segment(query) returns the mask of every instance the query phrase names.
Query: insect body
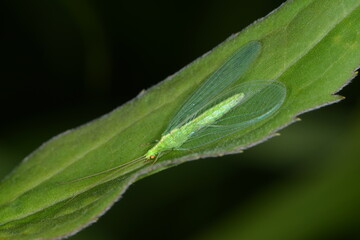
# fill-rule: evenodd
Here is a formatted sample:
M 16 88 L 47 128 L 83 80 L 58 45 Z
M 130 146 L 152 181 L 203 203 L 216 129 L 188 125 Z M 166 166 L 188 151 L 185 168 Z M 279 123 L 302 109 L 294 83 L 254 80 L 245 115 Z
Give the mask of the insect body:
M 98 173 L 75 180 L 76 181 L 127 167 L 145 160 L 153 160 L 155 161 L 168 151 L 176 150 L 193 149 L 218 140 L 243 129 L 249 130 L 259 122 L 269 117 L 277 111 L 284 101 L 286 94 L 286 88 L 282 82 L 270 80 L 244 81 L 243 77 L 247 71 L 259 56 L 261 51 L 261 44 L 257 41 L 253 41 L 246 44 L 231 55 L 221 66 L 199 85 L 199 86 L 184 102 L 184 103 L 174 115 L 158 142 L 142 156 L 126 163 Z
M 145 154 L 146 159 L 154 159 L 161 153 L 170 150 L 175 149 L 179 149 L 193 134 L 197 132 L 201 129 L 206 127 L 214 123 L 241 102 L 244 97 L 243 93 L 239 94 L 236 94 L 222 102 L 207 110 L 199 116 L 192 120 L 187 123 L 179 128 L 175 128 L 167 134 L 163 136 L 157 144 Z

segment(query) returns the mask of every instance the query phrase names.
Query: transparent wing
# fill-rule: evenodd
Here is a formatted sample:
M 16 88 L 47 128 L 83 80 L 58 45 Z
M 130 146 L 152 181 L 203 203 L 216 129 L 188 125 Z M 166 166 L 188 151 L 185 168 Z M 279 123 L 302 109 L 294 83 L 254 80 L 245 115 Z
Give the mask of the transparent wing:
M 184 103 L 177 113 L 173 118 L 169 124 L 163 135 L 169 133 L 172 129 L 180 127 L 198 115 L 201 114 L 202 110 L 206 110 L 205 106 L 216 97 L 218 96 L 232 84 L 234 84 L 246 71 L 259 55 L 261 50 L 261 44 L 257 41 L 253 41 L 248 43 L 239 49 L 217 70 L 196 89 Z
M 215 122 L 212 125 L 206 126 L 193 134 L 181 147 L 183 149 L 191 149 L 210 143 L 240 130 L 250 127 L 256 123 L 265 119 L 266 119 L 275 113 L 283 103 L 286 97 L 286 88 L 283 83 L 276 81 L 251 81 L 239 85 L 233 88 L 225 96 L 241 92 L 245 94 L 243 101 L 239 104 L 231 111 Z

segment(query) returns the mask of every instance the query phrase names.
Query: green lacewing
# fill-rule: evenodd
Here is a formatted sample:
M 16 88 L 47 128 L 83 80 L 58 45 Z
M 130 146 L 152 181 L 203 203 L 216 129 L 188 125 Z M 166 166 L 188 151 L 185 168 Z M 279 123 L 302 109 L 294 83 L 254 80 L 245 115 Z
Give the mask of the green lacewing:
M 153 160 L 153 163 L 165 153 L 170 151 L 177 150 L 193 149 L 213 142 L 238 131 L 252 126 L 256 123 L 267 118 L 275 113 L 284 102 L 286 95 L 286 88 L 283 83 L 273 80 L 265 80 L 249 81 L 237 84 L 261 53 L 261 43 L 257 41 L 251 41 L 236 51 L 214 72 L 205 80 L 201 84 L 184 102 L 167 126 L 161 137 L 154 146 L 149 149 L 144 155 L 138 158 L 110 169 L 76 180 L 76 181 L 98 175 L 128 166 L 144 160 Z

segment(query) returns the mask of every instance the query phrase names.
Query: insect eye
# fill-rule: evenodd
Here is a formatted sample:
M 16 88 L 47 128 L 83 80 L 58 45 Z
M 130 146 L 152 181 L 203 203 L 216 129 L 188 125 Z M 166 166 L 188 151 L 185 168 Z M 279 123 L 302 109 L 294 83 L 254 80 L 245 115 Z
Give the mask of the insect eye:
M 155 155 L 151 155 L 150 158 L 151 159 L 155 159 L 156 156 Z

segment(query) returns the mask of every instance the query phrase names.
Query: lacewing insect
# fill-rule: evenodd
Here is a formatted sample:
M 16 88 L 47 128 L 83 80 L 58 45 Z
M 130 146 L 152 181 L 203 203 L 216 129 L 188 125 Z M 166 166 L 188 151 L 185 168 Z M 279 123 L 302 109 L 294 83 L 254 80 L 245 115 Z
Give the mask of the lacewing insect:
M 177 150 L 193 149 L 215 141 L 243 129 L 248 128 L 274 114 L 282 104 L 286 96 L 286 87 L 281 82 L 273 80 L 267 80 L 249 81 L 238 84 L 237 83 L 244 75 L 260 54 L 261 50 L 261 44 L 257 41 L 251 41 L 236 51 L 214 72 L 205 80 L 199 86 L 184 102 L 172 119 L 163 133 L 159 141 L 142 156 L 113 168 L 80 179 L 74 180 L 76 181 L 126 167 L 145 160 L 153 160 L 154 162 L 164 154 L 170 151 Z

